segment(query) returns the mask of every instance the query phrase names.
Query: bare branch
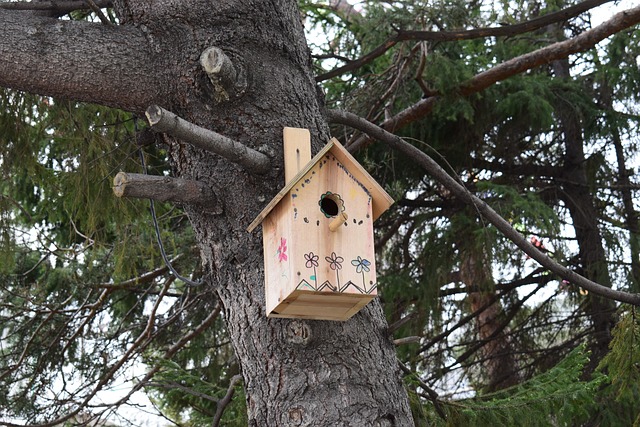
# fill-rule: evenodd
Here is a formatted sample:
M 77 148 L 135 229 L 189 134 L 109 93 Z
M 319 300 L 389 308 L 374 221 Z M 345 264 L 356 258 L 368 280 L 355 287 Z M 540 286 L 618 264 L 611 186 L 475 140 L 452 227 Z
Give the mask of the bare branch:
M 571 39 L 555 43 L 551 45 L 509 60 L 475 76 L 461 87 L 460 93 L 464 96 L 481 91 L 497 82 L 522 72 L 556 60 L 565 58 L 573 54 L 591 49 L 598 43 L 608 37 L 640 22 L 640 6 L 618 13 L 604 23 Z
M 394 339 L 393 342 L 394 345 L 397 346 L 416 343 L 420 342 L 421 337 L 419 336 L 408 336 L 402 338 Z
M 169 134 L 191 145 L 219 155 L 243 167 L 252 174 L 265 174 L 270 168 L 270 160 L 266 155 L 210 130 L 197 126 L 158 106 L 152 105 L 147 109 L 146 114 L 148 120 L 154 130 Z
M 118 197 L 126 197 L 152 199 L 158 201 L 168 201 L 178 203 L 195 204 L 212 209 L 218 208 L 217 197 L 210 187 L 199 181 L 190 180 L 165 176 L 157 176 L 142 174 L 120 172 L 114 177 L 113 184 L 113 188 L 114 194 Z
M 355 6 L 351 4 L 346 0 L 329 0 L 329 5 L 325 6 L 329 9 L 333 11 L 343 20 L 347 22 L 356 21 L 362 19 L 362 15 L 359 11 L 355 9 Z
M 589 291 L 606 298 L 635 305 L 640 307 L 640 295 L 616 290 L 600 285 L 557 263 L 535 247 L 487 204 L 469 191 L 452 177 L 429 156 L 415 147 L 396 136 L 358 116 L 344 111 L 331 110 L 327 112 L 330 121 L 351 126 L 385 143 L 390 147 L 402 152 L 411 158 L 457 197 L 477 210 L 505 236 L 524 252 L 543 266 L 564 279 Z
M 399 36 L 404 40 L 452 41 L 473 39 L 487 37 L 513 36 L 537 30 L 552 24 L 573 18 L 591 9 L 614 0 L 585 0 L 575 5 L 562 10 L 538 17 L 531 20 L 516 24 L 503 26 L 459 31 L 399 31 Z
M 343 66 L 316 77 L 316 81 L 320 82 L 356 69 L 374 60 L 382 55 L 396 44 L 403 41 L 416 40 L 441 41 L 441 42 L 467 40 L 486 37 L 512 36 L 533 31 L 551 24 L 572 18 L 593 8 L 614 0 L 587 0 L 568 8 L 521 23 L 508 26 L 495 27 L 480 29 L 453 31 L 399 31 L 395 36 L 391 37 L 366 55 Z

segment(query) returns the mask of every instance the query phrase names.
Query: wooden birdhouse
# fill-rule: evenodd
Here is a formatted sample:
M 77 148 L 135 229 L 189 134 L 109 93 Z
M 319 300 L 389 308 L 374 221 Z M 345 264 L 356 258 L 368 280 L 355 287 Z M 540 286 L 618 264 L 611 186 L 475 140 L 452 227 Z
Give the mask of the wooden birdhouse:
M 247 228 L 251 232 L 261 223 L 263 230 L 266 300 L 266 313 L 270 317 L 301 318 L 331 320 L 347 320 L 376 296 L 377 288 L 374 249 L 373 222 L 394 202 L 382 188 L 334 138 L 312 159 L 310 153 L 310 135 L 307 129 L 284 128 L 285 176 L 286 185 Z

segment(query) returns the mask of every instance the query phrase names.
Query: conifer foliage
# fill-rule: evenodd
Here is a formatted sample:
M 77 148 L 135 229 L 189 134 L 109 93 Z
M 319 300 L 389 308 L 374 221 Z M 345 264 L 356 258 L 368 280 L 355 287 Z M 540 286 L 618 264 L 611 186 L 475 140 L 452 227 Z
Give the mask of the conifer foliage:
M 54 86 L 13 75 L 0 80 L 0 425 L 137 424 L 148 410 L 177 425 L 350 425 L 349 409 L 371 425 L 508 426 L 640 425 L 640 224 L 638 198 L 640 8 L 624 1 L 378 1 L 310 0 L 273 2 L 280 9 L 247 14 L 230 12 L 251 2 L 221 1 L 206 25 L 189 27 L 188 13 L 167 0 L 156 0 L 148 11 L 131 1 L 43 2 L 0 2 L 0 36 L 17 15 L 39 23 L 58 21 L 88 29 L 121 27 L 149 43 L 130 55 L 153 58 L 169 27 L 176 37 L 223 44 L 235 65 L 232 89 L 177 63 L 199 60 L 196 47 L 161 62 L 173 71 L 155 93 L 121 101 L 102 87 L 93 98 L 82 84 Z M 260 243 L 242 229 L 281 186 L 281 127 L 310 127 L 316 150 L 329 134 L 339 139 L 397 201 L 375 224 L 380 298 L 345 324 L 264 319 L 262 277 Z M 270 175 L 255 174 L 150 128 L 142 103 L 170 96 L 166 106 L 200 126 L 242 142 L 274 163 Z M 157 197 L 155 201 L 113 196 L 114 176 L 120 171 L 202 182 L 224 196 L 207 206 Z M 267 16 L 297 29 L 302 15 L 312 61 L 298 51 L 303 42 L 277 44 L 266 34 L 264 50 L 253 38 L 242 39 L 243 25 Z M 260 97 L 286 91 L 278 74 L 309 76 L 308 95 L 292 94 L 279 113 Z M 397 402 L 357 401 L 382 373 L 400 385 Z M 275 56 L 276 72 L 238 50 L 242 43 Z M 215 25 L 237 26 L 238 47 L 205 29 Z M 133 92 L 146 84 L 152 70 L 132 68 L 123 75 L 141 77 L 122 86 Z M 0 74 L 11 75 L 16 64 L 0 59 Z M 398 363 L 369 358 L 374 348 Z M 139 393 L 150 399 L 143 409 L 132 404 Z M 0 57 L 10 57 L 12 46 L 0 42 Z M 311 331 L 309 340 L 290 340 L 302 331 Z M 242 138 L 247 131 L 261 137 L 260 143 Z M 247 195 L 232 193 L 233 186 L 247 186 Z M 182 1 L 185 10 L 206 2 Z M 349 338 L 363 330 L 373 331 L 359 340 Z M 276 83 L 255 80 L 272 73 Z M 270 31 L 289 34 L 285 24 Z M 362 379 L 368 363 L 372 378 Z M 308 111 L 294 103 L 312 104 Z

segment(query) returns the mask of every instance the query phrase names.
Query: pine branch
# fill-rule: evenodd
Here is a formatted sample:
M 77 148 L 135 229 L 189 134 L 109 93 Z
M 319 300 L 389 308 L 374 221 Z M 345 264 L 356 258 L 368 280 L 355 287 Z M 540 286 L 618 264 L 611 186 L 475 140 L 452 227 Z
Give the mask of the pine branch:
M 614 0 L 587 0 L 557 12 L 551 13 L 522 23 L 506 26 L 479 29 L 455 31 L 398 31 L 396 35 L 388 39 L 366 55 L 343 66 L 316 77 L 316 82 L 321 82 L 357 69 L 371 62 L 385 53 L 399 42 L 412 40 L 435 41 L 442 42 L 468 40 L 487 37 L 513 36 L 533 31 L 558 22 L 570 19 L 593 8 Z
M 326 113 L 330 121 L 353 127 L 385 143 L 390 147 L 402 152 L 411 158 L 457 197 L 477 210 L 507 238 L 538 263 L 564 279 L 587 290 L 605 298 L 640 306 L 640 294 L 634 294 L 612 289 L 594 282 L 559 264 L 535 247 L 487 204 L 476 196 L 472 194 L 461 184 L 453 178 L 429 156 L 412 145 L 407 143 L 399 137 L 381 128 L 354 114 L 343 111 L 331 110 Z M 637 12 L 640 16 L 640 6 Z
M 152 105 L 146 111 L 147 118 L 152 128 L 157 131 L 169 134 L 191 145 L 219 155 L 241 166 L 251 173 L 258 174 L 263 174 L 270 170 L 270 160 L 266 155 L 217 133 L 193 124 L 158 106 Z
M 593 48 L 599 42 L 614 34 L 639 23 L 640 19 L 640 6 L 618 13 L 604 23 L 573 38 L 553 44 L 529 53 L 513 58 L 475 76 L 460 86 L 457 92 L 462 96 L 467 96 L 479 92 L 496 83 L 535 67 Z M 421 100 L 380 124 L 379 126 L 392 132 L 429 114 L 440 98 L 439 94 Z M 370 142 L 369 137 L 361 136 L 349 146 L 349 150 L 356 151 Z

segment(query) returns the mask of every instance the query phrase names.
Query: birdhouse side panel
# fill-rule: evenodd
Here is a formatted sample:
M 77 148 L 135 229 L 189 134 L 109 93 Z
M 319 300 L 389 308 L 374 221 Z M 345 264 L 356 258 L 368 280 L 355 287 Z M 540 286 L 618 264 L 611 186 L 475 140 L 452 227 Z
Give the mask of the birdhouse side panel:
M 293 272 L 295 261 L 292 256 L 295 251 L 295 242 L 291 239 L 292 231 L 291 224 L 288 213 L 290 209 L 290 204 L 287 200 L 283 200 L 271 212 L 263 222 L 263 243 L 265 278 L 266 313 L 269 313 L 295 289 Z
M 289 213 L 292 226 L 291 238 L 296 250 L 292 254 L 292 264 L 296 290 L 304 291 L 331 292 L 368 295 L 372 296 L 377 294 L 373 232 L 372 201 L 370 194 L 334 156 L 328 154 L 292 188 L 289 197 L 292 205 Z

